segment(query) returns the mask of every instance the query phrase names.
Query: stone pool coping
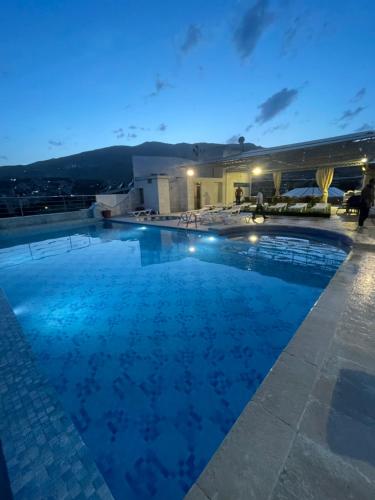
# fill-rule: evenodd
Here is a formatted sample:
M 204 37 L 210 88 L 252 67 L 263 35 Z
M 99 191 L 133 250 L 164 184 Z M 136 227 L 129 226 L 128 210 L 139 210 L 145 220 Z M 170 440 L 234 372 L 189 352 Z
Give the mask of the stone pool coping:
M 369 395 L 375 391 L 375 332 L 371 330 L 371 320 L 375 325 L 375 240 L 373 245 L 355 245 L 270 371 L 185 498 L 189 500 L 283 500 L 308 498 L 312 499 L 375 498 L 375 415 L 368 415 Z M 367 389 L 366 396 L 358 399 L 358 394 L 363 394 L 363 385 Z
M 87 447 L 59 401 L 57 394 L 48 381 L 41 373 L 34 356 L 18 321 L 2 290 L 0 291 L 0 434 L 14 500 L 61 499 L 98 499 L 109 500 L 113 498 Z

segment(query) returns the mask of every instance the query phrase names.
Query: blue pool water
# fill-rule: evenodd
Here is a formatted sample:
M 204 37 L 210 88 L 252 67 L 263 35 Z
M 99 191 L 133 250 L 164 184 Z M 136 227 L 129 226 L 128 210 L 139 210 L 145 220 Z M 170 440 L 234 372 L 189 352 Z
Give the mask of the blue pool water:
M 211 235 L 146 227 L 108 224 L 12 239 L 0 241 L 0 286 L 4 288 L 44 371 L 56 389 L 65 408 L 69 412 L 116 498 L 121 499 L 181 499 L 202 470 L 346 255 L 345 251 L 326 242 L 275 234 L 253 236 L 230 240 Z

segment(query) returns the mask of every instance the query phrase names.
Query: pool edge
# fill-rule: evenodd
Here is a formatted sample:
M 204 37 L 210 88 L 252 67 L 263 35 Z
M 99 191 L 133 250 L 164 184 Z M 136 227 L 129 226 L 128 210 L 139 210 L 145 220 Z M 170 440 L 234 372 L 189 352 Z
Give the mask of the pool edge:
M 223 500 L 229 498 L 265 500 L 273 499 L 275 490 L 296 439 L 300 438 L 299 428 L 315 386 L 322 373 L 323 366 L 335 353 L 329 352 L 340 327 L 340 321 L 348 304 L 355 278 L 360 274 L 362 256 L 367 252 L 374 253 L 375 247 L 357 244 L 353 240 L 352 247 L 345 260 L 338 269 L 306 317 L 282 352 L 269 372 L 211 458 L 209 462 L 187 494 L 184 500 L 197 500 L 208 499 Z M 221 233 L 224 236 L 237 228 L 232 228 Z M 283 226 L 277 226 L 278 230 L 283 230 Z M 293 493 L 289 492 L 294 499 Z

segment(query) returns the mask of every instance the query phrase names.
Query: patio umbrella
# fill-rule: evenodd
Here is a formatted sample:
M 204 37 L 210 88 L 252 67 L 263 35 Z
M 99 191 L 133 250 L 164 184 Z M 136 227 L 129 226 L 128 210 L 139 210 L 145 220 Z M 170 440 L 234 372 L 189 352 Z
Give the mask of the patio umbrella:
M 302 188 L 295 188 L 281 195 L 285 197 L 297 198 L 301 198 L 309 196 L 314 197 L 322 197 L 322 190 L 317 187 L 304 187 Z M 328 190 L 328 198 L 342 198 L 344 195 L 344 191 L 334 187 L 330 187 Z

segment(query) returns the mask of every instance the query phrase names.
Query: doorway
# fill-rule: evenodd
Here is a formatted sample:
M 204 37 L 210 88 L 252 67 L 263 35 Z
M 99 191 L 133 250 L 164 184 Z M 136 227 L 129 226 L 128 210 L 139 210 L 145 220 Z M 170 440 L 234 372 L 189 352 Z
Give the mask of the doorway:
M 195 190 L 194 205 L 195 209 L 200 209 L 201 207 L 201 183 L 196 183 L 195 186 Z

